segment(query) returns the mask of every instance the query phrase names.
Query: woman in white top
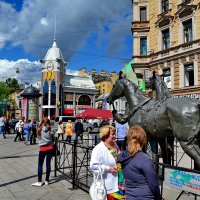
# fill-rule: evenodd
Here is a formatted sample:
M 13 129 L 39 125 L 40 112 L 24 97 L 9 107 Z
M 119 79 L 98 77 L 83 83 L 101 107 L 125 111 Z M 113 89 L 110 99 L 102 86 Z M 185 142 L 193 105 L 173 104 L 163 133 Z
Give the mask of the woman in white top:
M 101 164 L 101 168 L 103 173 L 103 177 L 107 194 L 107 200 L 113 199 L 114 200 L 121 199 L 125 199 L 125 188 L 124 179 L 122 173 L 121 166 L 120 164 L 116 164 L 116 159 L 118 154 L 121 153 L 115 141 L 116 139 L 115 133 L 115 129 L 113 126 L 107 125 L 103 127 L 102 127 L 100 131 L 99 135 L 102 141 L 93 149 L 90 163 L 90 167 L 94 173 L 97 173 L 99 168 L 99 164 Z
M 64 135 L 64 130 L 62 121 L 61 119 L 58 123 L 58 131 L 57 129 L 58 137 L 59 140 L 60 134 L 62 136 L 62 140 L 64 140 L 64 137 L 63 133 Z

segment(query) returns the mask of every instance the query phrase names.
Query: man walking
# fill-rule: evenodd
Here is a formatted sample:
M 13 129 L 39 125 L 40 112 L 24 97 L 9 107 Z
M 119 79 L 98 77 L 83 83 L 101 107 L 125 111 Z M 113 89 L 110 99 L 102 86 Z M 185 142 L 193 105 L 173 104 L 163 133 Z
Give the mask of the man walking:
M 2 116 L 0 118 L 0 133 L 2 133 L 5 140 L 6 137 L 5 134 L 5 121 L 6 123 L 5 118 L 6 117 Z
M 82 135 L 84 131 L 83 126 L 82 122 L 81 124 L 81 119 L 78 119 L 75 125 L 76 141 L 77 139 L 78 141 L 78 137 L 82 138 L 80 139 L 83 140 L 83 135 Z
M 116 134 L 117 144 L 120 150 L 125 150 L 126 148 L 126 140 L 125 138 L 127 134 L 129 127 L 127 123 L 125 124 L 116 123 Z
M 33 119 L 33 121 L 31 125 L 32 133 L 30 139 L 30 144 L 33 145 L 31 144 L 36 144 L 37 130 L 37 123 L 35 119 Z

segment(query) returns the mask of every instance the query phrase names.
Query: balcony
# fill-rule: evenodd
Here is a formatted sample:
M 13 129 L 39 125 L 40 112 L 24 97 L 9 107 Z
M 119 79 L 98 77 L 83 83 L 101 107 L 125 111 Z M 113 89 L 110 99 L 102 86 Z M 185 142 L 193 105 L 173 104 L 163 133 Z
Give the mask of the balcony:
M 187 55 L 190 51 L 199 51 L 200 47 L 200 39 L 194 41 L 182 44 L 168 49 L 156 52 L 149 55 L 143 56 L 133 56 L 132 59 L 134 59 L 134 65 L 141 66 L 139 67 L 144 67 L 149 65 L 149 63 L 153 62 L 157 62 L 160 60 L 164 60 L 171 59 L 172 55 L 173 56 Z
M 164 58 L 168 59 L 167 58 L 169 57 L 181 54 L 188 52 L 192 50 L 199 49 L 200 47 L 200 39 L 198 40 L 197 40 L 190 42 L 185 43 L 168 49 L 156 52 L 156 53 L 150 55 L 149 58 L 150 59 L 152 60 L 150 61 L 154 61 Z
M 143 30 L 149 31 L 150 29 L 149 25 L 149 21 L 136 21 L 132 22 L 132 31 L 137 30 L 137 31 L 140 30 L 145 31 Z
M 144 64 L 149 62 L 150 60 L 149 56 L 133 56 L 132 58 L 134 59 L 134 63 L 144 63 Z

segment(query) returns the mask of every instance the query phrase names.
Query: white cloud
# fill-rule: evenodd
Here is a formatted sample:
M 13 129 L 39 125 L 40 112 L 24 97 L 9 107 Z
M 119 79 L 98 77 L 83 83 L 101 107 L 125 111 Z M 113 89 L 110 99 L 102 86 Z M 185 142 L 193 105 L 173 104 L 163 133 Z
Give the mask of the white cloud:
M 66 69 L 66 74 L 71 75 L 77 76 L 78 75 L 78 71 L 69 69 Z
M 24 82 L 34 83 L 39 80 L 41 80 L 41 65 L 40 63 L 35 61 L 33 62 L 30 61 L 26 59 L 22 59 L 15 61 L 11 61 L 4 59 L 2 60 L 0 60 L 0 68 L 1 72 L 0 81 L 4 81 L 8 78 L 14 78 L 18 79 L 19 83 L 26 83 Z M 19 69 L 19 73 L 16 73 L 16 70 Z M 30 75 L 31 73 L 31 77 Z
M 57 33 L 56 37 L 58 46 L 63 49 L 63 53 L 65 60 L 69 62 L 75 51 L 76 53 L 84 43 L 86 39 L 92 32 L 96 32 L 99 37 L 98 42 L 100 44 L 109 39 L 108 53 L 113 53 L 115 50 L 123 47 L 123 38 L 127 35 L 131 35 L 130 26 L 131 28 L 131 15 L 132 9 L 131 0 L 85 0 L 28 0 L 24 0 L 22 8 L 18 13 L 12 5 L 4 2 L 0 2 L 0 22 L 1 20 L 0 33 L 1 36 L 6 35 L 3 39 L 3 45 L 6 40 L 10 41 L 15 45 L 23 45 L 27 52 L 39 57 L 45 56 L 47 50 L 52 42 L 54 33 L 54 20 L 56 14 L 57 22 Z M 102 28 L 106 24 L 111 28 L 109 32 L 105 33 Z M 128 13 L 128 17 L 123 17 Z M 94 43 L 98 41 L 90 41 Z
M 44 16 L 42 19 L 41 17 L 40 23 L 45 26 L 49 25 L 48 24 L 48 22 L 46 18 Z

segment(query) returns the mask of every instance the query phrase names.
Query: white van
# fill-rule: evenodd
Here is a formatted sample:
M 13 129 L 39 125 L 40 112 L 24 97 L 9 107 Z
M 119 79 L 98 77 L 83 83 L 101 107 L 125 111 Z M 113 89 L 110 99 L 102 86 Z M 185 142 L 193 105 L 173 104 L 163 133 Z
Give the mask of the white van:
M 57 131 L 58 127 L 58 123 L 61 119 L 63 123 L 64 128 L 65 127 L 67 122 L 69 121 L 67 120 L 72 120 L 70 121 L 74 124 L 77 118 L 74 116 L 59 116 L 55 118 L 54 125 L 54 129 L 56 129 Z
M 67 122 L 69 121 L 67 120 L 71 120 L 71 121 L 73 124 L 74 126 L 77 119 L 75 116 L 59 116 L 57 117 L 56 118 L 54 122 L 54 130 L 56 130 L 57 132 L 58 127 L 58 123 L 61 119 L 63 123 L 63 127 L 65 127 Z M 85 131 L 89 132 L 93 130 L 94 127 L 93 124 L 89 123 L 87 120 L 83 120 L 83 127 L 84 131 Z

